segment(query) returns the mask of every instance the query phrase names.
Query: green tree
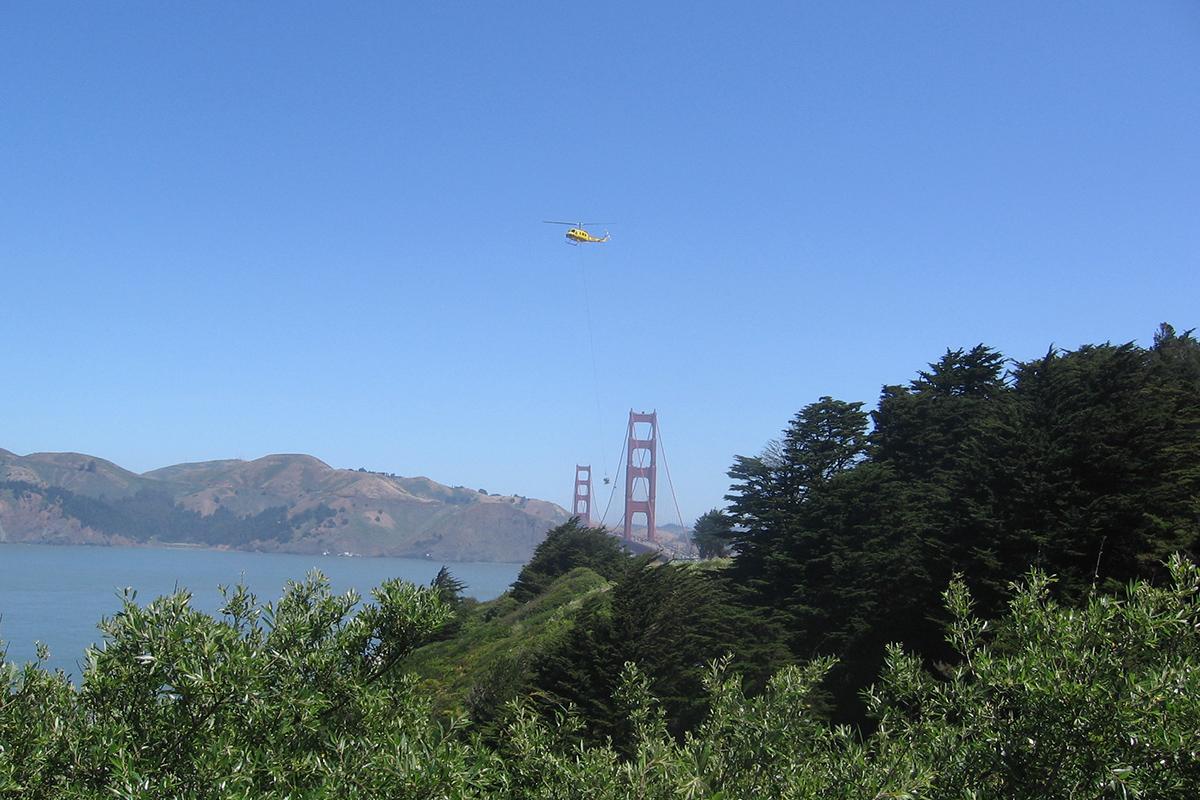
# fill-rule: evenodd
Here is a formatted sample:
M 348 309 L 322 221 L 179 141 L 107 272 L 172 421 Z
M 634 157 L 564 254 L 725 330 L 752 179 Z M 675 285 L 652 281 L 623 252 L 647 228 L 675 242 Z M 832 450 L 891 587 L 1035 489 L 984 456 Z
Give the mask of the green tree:
M 462 612 L 464 605 L 463 591 L 468 585 L 455 577 L 444 564 L 429 584 L 430 588 L 444 605 L 455 612 L 454 616 L 443 625 L 432 638 L 436 640 L 445 640 L 453 637 L 461 630 L 463 623 L 463 616 Z
M 732 519 L 737 526 L 732 542 L 738 553 L 736 569 L 745 579 L 772 584 L 788 578 L 774 573 L 773 565 L 786 543 L 795 544 L 798 537 L 802 539 L 808 501 L 835 477 L 858 463 L 866 453 L 866 415 L 862 410 L 862 403 L 849 403 L 822 396 L 818 402 L 806 406 L 792 419 L 781 440 L 770 443 L 759 457 L 737 456 L 729 474 L 734 481 L 728 497 Z
M 444 564 L 430 583 L 430 587 L 444 604 L 453 608 L 461 604 L 463 590 L 468 587 L 466 583 L 454 577 Z
M 511 595 L 520 602 L 526 602 L 544 591 L 554 579 L 578 567 L 586 567 L 609 579 L 618 578 L 627 567 L 630 559 L 619 540 L 602 528 L 582 526 L 578 517 L 572 517 L 569 521 L 550 530 L 535 550 L 530 560 L 522 569 L 512 587 Z
M 664 707 L 668 728 L 677 736 L 697 725 L 708 708 L 703 689 L 707 663 L 728 654 L 751 685 L 761 687 L 771 672 L 788 658 L 779 634 L 767 616 L 735 602 L 735 590 L 718 571 L 696 565 L 659 564 L 651 555 L 637 558 L 625 574 L 599 602 L 593 602 L 577 620 L 559 646 L 546 654 L 536 664 L 532 683 L 535 695 L 550 700 L 550 711 L 570 706 L 579 710 L 585 729 L 593 741 L 603 741 L 606 736 L 625 743 L 630 737 L 629 723 L 619 703 L 613 702 L 624 663 L 637 663 Z
M 738 524 L 733 574 L 759 607 L 777 609 L 787 624 L 789 646 L 797 659 L 829 654 L 841 659 L 828 678 L 846 718 L 858 718 L 856 695 L 878 670 L 882 645 L 894 639 L 935 661 L 951 657 L 942 635 L 938 594 L 954 574 L 962 574 L 985 615 L 999 614 L 1011 595 L 1010 583 L 1031 563 L 1060 576 L 1055 592 L 1079 601 L 1099 583 L 1113 588 L 1135 577 L 1161 577 L 1161 561 L 1176 550 L 1195 557 L 1200 523 L 1200 348 L 1195 340 L 1164 325 L 1148 350 L 1132 344 L 1089 346 L 1006 368 L 1005 358 L 985 346 L 949 351 L 906 386 L 884 386 L 865 451 L 858 425 L 821 425 L 822 418 L 846 418 L 847 409 L 823 401 L 803 409 L 781 439 L 756 459 L 738 458 L 732 470 L 731 509 Z
M 1175 550 L 1195 554 L 1200 527 L 1200 347 L 1189 333 L 1180 336 L 1164 325 L 1149 351 L 1133 344 L 1086 346 L 1072 352 L 1051 351 L 1043 358 L 1018 366 L 1016 377 L 1026 435 L 1025 472 L 1014 502 L 1014 525 L 1037 541 L 1037 550 L 1021 554 L 1061 576 L 1062 590 L 1077 597 L 1101 580 L 1117 586 L 1135 577 L 1160 574 L 1162 560 Z
M 712 509 L 699 517 L 695 522 L 691 538 L 697 549 L 701 558 L 717 558 L 724 557 L 727 553 L 727 549 L 733 533 L 733 523 L 728 514 L 719 509 Z

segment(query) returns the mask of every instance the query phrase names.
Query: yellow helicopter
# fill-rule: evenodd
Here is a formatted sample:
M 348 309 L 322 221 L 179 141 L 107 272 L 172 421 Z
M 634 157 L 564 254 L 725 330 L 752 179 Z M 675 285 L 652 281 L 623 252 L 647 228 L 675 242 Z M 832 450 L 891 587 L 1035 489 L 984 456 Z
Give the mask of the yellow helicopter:
M 570 226 L 565 235 L 568 244 L 577 245 L 587 243 L 602 243 L 606 242 L 611 238 L 607 231 L 602 238 L 591 235 L 588 231 L 583 228 L 588 225 L 603 225 L 609 223 L 588 222 L 590 223 L 580 222 L 576 223 L 556 221 L 542 221 L 547 224 L 556 224 Z

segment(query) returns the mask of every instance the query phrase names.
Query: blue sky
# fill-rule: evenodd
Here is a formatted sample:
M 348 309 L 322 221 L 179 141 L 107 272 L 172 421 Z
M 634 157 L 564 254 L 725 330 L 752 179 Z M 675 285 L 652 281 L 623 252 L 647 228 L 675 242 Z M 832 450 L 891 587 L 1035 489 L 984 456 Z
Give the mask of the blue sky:
M 87 451 L 139 471 L 183 461 L 307 451 L 336 466 L 375 469 L 569 503 L 575 462 L 614 474 L 628 409 L 656 409 L 684 519 L 721 504 L 733 455 L 757 453 L 800 407 L 823 395 L 875 404 L 881 384 L 906 381 L 946 349 L 986 343 L 1019 360 L 1089 342 L 1149 340 L 1158 322 L 1200 327 L 1200 5 L 1193 2 L 756 4 L 177 3 L 7 3 L 0 29 L 0 448 Z M 571 249 L 544 219 L 611 220 L 611 243 Z M 675 519 L 662 478 L 659 520 Z

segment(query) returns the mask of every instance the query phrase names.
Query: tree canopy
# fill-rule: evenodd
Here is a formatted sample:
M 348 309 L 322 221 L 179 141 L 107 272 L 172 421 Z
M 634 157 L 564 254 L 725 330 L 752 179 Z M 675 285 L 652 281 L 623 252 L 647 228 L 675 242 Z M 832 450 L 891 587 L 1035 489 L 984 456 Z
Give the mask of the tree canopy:
M 444 567 L 427 589 L 386 582 L 366 605 L 355 595 L 334 596 L 320 576 L 292 585 L 277 604 L 265 605 L 236 588 L 218 618 L 198 613 L 185 592 L 140 606 L 129 596 L 121 613 L 101 624 L 105 645 L 90 651 L 79 687 L 34 665 L 0 665 L 0 796 L 60 798 L 387 797 L 636 797 L 1193 798 L 1200 783 L 1200 567 L 1200 342 L 1164 324 L 1150 347 L 1106 342 L 1014 363 L 986 345 L 948 351 L 906 384 L 883 386 L 875 409 L 825 396 L 802 408 L 758 455 L 734 457 L 728 510 L 707 512 L 697 523 L 697 544 L 730 558 L 690 565 L 628 555 L 617 538 L 574 519 L 550 531 L 505 597 L 484 604 L 461 600 L 462 585 Z M 179 510 L 151 495 L 96 505 L 62 493 L 100 523 L 143 503 L 169 525 Z M 38 487 L 8 483 L 0 491 L 31 492 Z
M 692 541 L 702 559 L 725 557 L 733 537 L 733 521 L 727 513 L 720 509 L 712 509 L 699 517 L 693 526 Z
M 1200 343 L 1164 325 L 1151 348 L 1108 344 L 1052 351 L 1027 363 L 1011 363 L 987 346 L 948 351 L 906 386 L 884 386 L 868 432 L 860 406 L 824 398 L 800 410 L 781 437 L 756 457 L 735 458 L 729 508 L 736 524 L 734 578 L 750 591 L 754 604 L 781 612 L 795 658 L 836 654 L 841 660 L 831 679 L 845 714 L 861 719 L 858 692 L 878 674 L 884 645 L 899 640 L 935 661 L 949 656 L 939 628 L 938 594 L 954 574 L 963 574 L 985 613 L 997 614 L 1011 595 L 1010 584 L 1032 564 L 1057 575 L 1056 593 L 1080 599 L 1099 585 L 1115 588 L 1137 577 L 1154 578 L 1173 551 L 1196 557 L 1200 523 Z
M 550 530 L 535 550 L 530 560 L 519 573 L 511 591 L 512 596 L 520 602 L 528 601 L 545 590 L 555 578 L 579 567 L 586 567 L 609 579 L 617 578 L 627 567 L 630 559 L 619 540 L 601 528 L 583 526 L 578 517 L 572 517 L 569 521 Z

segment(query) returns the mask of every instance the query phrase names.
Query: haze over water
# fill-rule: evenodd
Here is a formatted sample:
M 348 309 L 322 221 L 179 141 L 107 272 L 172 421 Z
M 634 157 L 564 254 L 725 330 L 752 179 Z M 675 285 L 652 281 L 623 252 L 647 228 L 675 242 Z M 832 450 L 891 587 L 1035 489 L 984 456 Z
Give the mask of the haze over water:
M 336 593 L 354 589 L 364 596 L 386 579 L 397 578 L 427 585 L 442 565 L 435 561 L 394 558 L 349 558 L 177 548 L 111 548 L 0 544 L 0 639 L 8 650 L 8 661 L 20 664 L 35 658 L 35 641 L 45 642 L 50 649 L 49 669 L 61 669 L 78 679 L 86 646 L 101 639 L 96 623 L 120 610 L 122 588 L 134 587 L 142 604 L 182 587 L 192 591 L 194 608 L 214 614 L 222 603 L 218 586 L 245 583 L 264 602 L 277 600 L 288 580 L 301 580 L 311 569 L 318 569 L 329 578 Z M 489 600 L 501 594 L 518 575 L 520 564 L 456 563 L 447 565 L 454 576 L 467 584 L 466 595 Z

